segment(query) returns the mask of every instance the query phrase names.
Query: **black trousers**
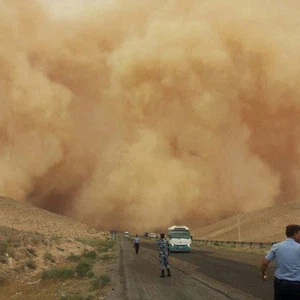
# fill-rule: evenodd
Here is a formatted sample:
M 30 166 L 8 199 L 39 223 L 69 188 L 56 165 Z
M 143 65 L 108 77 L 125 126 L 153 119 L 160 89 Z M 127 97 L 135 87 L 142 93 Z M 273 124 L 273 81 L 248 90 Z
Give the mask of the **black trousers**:
M 134 244 L 136 253 L 137 254 L 139 250 L 139 243 L 136 243 Z
M 274 283 L 274 300 L 299 300 L 300 298 L 300 282 L 296 281 L 292 281 L 282 280 L 275 278 Z

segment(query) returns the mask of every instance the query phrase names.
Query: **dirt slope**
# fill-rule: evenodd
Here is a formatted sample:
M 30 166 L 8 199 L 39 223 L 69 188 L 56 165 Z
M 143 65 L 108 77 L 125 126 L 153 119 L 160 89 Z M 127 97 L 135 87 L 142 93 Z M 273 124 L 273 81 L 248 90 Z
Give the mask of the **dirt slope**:
M 47 235 L 55 235 L 65 237 L 80 237 L 87 234 L 96 234 L 95 230 L 90 228 L 85 224 L 83 224 L 71 219 L 33 206 L 29 204 L 16 201 L 11 199 L 0 197 L 0 226 L 7 227 L 19 230 L 36 232 Z M 101 233 L 97 234 L 101 236 Z
M 118 253 L 118 248 L 115 242 L 107 232 L 100 232 L 74 220 L 32 206 L 28 204 L 1 197 L 0 199 L 0 300 L 5 300 L 10 298 L 35 300 L 40 299 L 100 299 L 110 299 L 110 293 L 115 300 L 116 286 L 120 287 L 115 279 L 118 266 L 116 258 Z M 121 291 L 119 287 L 117 293 Z
M 285 237 L 284 231 L 287 224 L 300 224 L 300 201 L 295 201 L 282 204 L 250 212 L 242 214 L 238 216 L 231 217 L 210 225 L 197 229 L 193 229 L 193 237 L 201 239 L 228 240 L 238 240 L 238 217 L 240 222 L 240 226 L 241 240 L 246 241 L 260 241 L 265 242 L 270 241 L 270 242 L 283 240 Z

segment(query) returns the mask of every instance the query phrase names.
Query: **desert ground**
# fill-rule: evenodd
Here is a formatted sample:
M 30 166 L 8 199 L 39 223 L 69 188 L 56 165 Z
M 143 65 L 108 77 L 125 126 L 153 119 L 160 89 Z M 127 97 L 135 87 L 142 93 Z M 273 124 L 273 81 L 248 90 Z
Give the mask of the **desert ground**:
M 107 232 L 99 232 L 83 224 L 59 215 L 54 214 L 27 204 L 1 197 L 0 202 L 0 300 L 15 299 L 71 299 L 75 300 L 86 299 L 117 299 L 118 287 L 116 271 L 118 256 L 116 242 Z
M 216 223 L 193 230 L 193 237 L 201 239 L 226 240 L 233 241 L 237 241 L 239 237 L 238 234 L 238 222 L 240 225 L 240 236 L 242 241 L 263 242 L 275 242 L 285 239 L 285 227 L 289 224 L 299 224 L 300 220 L 299 216 L 300 212 L 300 201 L 293 201 L 261 209 L 243 213 L 223 220 Z

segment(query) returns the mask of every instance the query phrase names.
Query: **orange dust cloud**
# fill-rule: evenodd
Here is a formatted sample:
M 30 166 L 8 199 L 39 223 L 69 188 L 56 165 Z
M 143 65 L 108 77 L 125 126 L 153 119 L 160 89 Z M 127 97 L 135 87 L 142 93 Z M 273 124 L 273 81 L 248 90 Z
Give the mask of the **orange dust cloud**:
M 74 10 L 62 11 L 62 6 L 47 7 L 42 0 L 21 1 L 15 0 L 0 0 L 0 195 L 30 202 L 40 207 L 76 218 L 99 228 L 115 228 L 146 231 L 150 228 L 164 228 L 176 222 L 192 226 L 200 226 L 237 213 L 288 201 L 299 199 L 300 151 L 300 38 L 299 1 L 224 0 L 146 0 L 142 1 L 120 0 L 83 2 Z

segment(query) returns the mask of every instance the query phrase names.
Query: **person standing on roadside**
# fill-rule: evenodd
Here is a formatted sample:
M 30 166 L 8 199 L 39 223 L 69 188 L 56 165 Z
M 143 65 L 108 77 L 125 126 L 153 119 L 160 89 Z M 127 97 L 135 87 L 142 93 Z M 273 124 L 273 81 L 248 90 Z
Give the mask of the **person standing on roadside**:
M 160 235 L 160 239 L 155 243 L 158 245 L 159 251 L 159 257 L 160 263 L 161 273 L 160 277 L 165 277 L 165 274 L 164 269 L 166 268 L 168 273 L 167 276 L 170 277 L 171 277 L 170 268 L 168 260 L 169 252 L 169 245 L 166 239 L 165 240 L 165 235 L 166 234 L 162 233 Z
M 138 234 L 136 234 L 136 235 L 133 242 L 133 246 L 135 249 L 136 254 L 138 254 L 140 244 L 140 240 L 138 236 Z
M 263 260 L 260 268 L 261 272 L 262 279 L 265 280 L 267 279 L 266 271 L 268 267 L 269 263 L 275 259 L 276 267 L 275 271 L 274 288 L 274 300 L 300 300 L 300 229 L 300 225 L 288 225 L 286 228 L 286 233 L 287 239 L 279 243 L 273 245 L 268 253 Z

